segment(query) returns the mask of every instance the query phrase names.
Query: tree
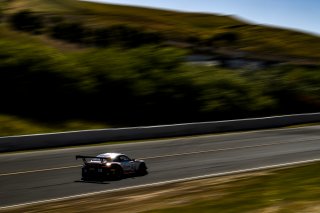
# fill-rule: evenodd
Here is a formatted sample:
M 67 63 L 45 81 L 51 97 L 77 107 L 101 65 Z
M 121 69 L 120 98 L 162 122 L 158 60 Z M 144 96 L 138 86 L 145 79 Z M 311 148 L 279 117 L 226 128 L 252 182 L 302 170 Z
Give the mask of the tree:
M 88 35 L 90 32 L 90 30 L 89 30 L 80 23 L 77 23 L 59 22 L 51 28 L 51 36 L 57 39 L 65 40 L 65 41 L 77 43 L 84 43 L 88 37 Z
M 93 34 L 94 40 L 94 44 L 100 47 L 105 47 L 110 45 L 123 47 L 126 48 L 134 48 L 139 47 L 145 45 L 155 44 L 161 42 L 162 38 L 159 34 L 152 32 L 147 32 L 142 29 L 128 26 L 124 25 L 115 25 L 113 26 L 94 30 Z

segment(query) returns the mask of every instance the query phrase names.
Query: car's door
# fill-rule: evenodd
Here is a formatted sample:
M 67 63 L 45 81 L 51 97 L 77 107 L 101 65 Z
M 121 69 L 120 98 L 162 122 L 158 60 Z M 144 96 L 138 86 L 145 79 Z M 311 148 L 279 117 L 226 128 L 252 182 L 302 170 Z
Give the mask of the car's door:
M 129 173 L 134 172 L 135 166 L 134 161 L 133 161 L 128 157 L 124 155 L 120 155 L 119 158 L 119 162 L 120 162 L 125 173 Z

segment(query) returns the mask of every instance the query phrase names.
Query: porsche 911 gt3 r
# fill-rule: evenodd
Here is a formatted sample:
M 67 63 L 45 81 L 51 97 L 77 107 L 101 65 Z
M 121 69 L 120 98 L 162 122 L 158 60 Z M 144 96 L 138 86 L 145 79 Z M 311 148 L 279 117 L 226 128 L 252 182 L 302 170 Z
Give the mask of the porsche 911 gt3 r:
M 82 180 L 86 180 L 97 179 L 101 180 L 110 178 L 115 179 L 121 179 L 125 175 L 136 175 L 140 176 L 148 174 L 147 167 L 144 161 L 140 160 L 130 159 L 127 155 L 120 153 L 105 153 L 97 156 L 87 156 L 77 155 L 76 158 L 77 159 L 81 158 L 84 163 L 82 169 Z

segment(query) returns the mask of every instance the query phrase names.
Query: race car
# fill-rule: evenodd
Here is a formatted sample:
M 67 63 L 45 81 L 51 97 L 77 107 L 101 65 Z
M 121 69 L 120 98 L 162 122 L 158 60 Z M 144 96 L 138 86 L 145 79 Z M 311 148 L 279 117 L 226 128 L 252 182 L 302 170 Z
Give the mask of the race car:
M 130 159 L 127 155 L 120 153 L 105 153 L 95 156 L 90 156 L 76 155 L 76 159 L 82 159 L 84 163 L 82 169 L 82 180 L 89 180 L 96 179 L 100 180 L 111 179 L 118 179 L 116 180 L 122 179 L 125 175 L 129 175 L 142 176 L 147 174 L 147 166 L 143 160 Z

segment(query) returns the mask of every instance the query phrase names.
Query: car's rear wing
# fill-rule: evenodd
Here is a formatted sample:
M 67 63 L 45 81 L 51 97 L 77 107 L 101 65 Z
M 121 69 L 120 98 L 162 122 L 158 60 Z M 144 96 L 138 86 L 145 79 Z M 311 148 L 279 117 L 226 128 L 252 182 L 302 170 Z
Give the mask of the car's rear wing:
M 110 158 L 104 157 L 90 156 L 76 155 L 76 160 L 80 158 L 81 159 L 82 159 L 84 163 L 87 163 L 87 159 L 99 159 L 101 162 L 102 164 L 104 160 L 110 160 Z

